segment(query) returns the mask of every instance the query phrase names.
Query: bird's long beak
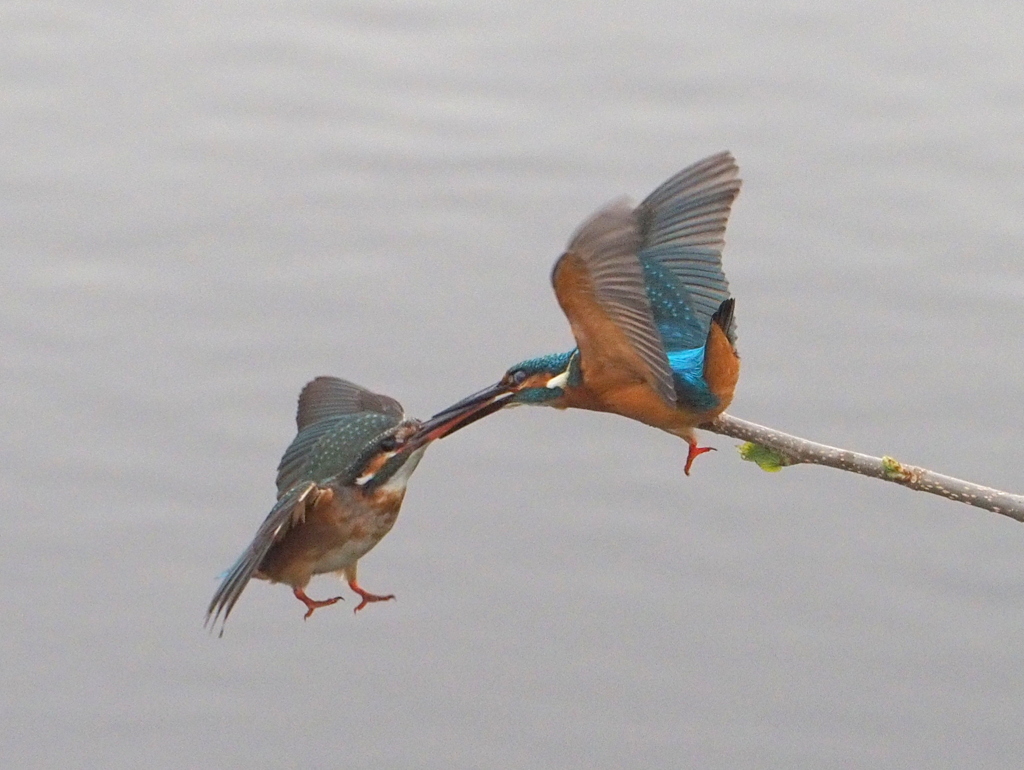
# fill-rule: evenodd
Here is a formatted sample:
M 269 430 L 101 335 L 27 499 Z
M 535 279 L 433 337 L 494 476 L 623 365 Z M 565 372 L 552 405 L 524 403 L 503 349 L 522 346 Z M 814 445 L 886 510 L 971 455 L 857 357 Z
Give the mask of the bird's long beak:
M 407 444 L 417 447 L 448 435 L 476 421 L 501 409 L 516 392 L 506 384 L 499 382 L 474 394 L 439 412 L 422 424 Z

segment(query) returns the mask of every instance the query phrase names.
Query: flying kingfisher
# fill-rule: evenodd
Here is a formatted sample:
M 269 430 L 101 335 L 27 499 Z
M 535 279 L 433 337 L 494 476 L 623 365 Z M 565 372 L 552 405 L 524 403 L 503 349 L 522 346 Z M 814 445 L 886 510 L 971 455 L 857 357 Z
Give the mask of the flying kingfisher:
M 590 409 L 624 415 L 683 438 L 690 444 L 684 470 L 688 476 L 695 457 L 713 448 L 698 446 L 694 428 L 717 417 L 731 402 L 740 371 L 735 345 L 734 303 L 720 262 L 729 210 L 740 189 L 737 166 L 730 152 L 721 152 L 688 167 L 666 181 L 635 208 L 624 198 L 601 208 L 580 227 L 553 268 L 552 281 L 557 300 L 568 319 L 578 347 L 567 352 L 530 359 L 510 367 L 499 382 L 435 415 L 426 425 L 450 433 L 502 407 L 523 404 Z
M 364 590 L 357 581 L 357 562 L 391 530 L 398 516 L 408 480 L 422 458 L 428 444 L 477 411 L 497 410 L 501 405 L 482 403 L 451 411 L 450 420 L 435 420 L 424 430 L 419 420 L 407 419 L 399 402 L 336 377 L 318 377 L 306 385 L 299 396 L 297 415 L 298 434 L 284 454 L 277 471 L 278 499 L 251 543 L 227 572 L 207 609 L 206 624 L 226 620 L 251 577 L 288 584 L 307 609 L 304 617 L 308 619 L 316 609 L 334 604 L 343 597 L 313 600 L 304 591 L 313 575 L 337 571 L 361 599 L 356 613 L 369 603 L 394 599 L 393 595 L 377 595 Z

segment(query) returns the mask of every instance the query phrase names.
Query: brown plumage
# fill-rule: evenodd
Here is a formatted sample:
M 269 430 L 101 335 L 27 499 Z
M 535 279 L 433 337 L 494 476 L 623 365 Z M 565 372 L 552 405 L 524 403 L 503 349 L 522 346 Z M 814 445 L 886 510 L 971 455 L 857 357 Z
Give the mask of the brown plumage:
M 377 595 L 364 590 L 357 581 L 357 564 L 395 525 L 409 479 L 430 441 L 445 433 L 445 424 L 434 424 L 431 434 L 421 433 L 419 420 L 406 419 L 399 402 L 334 377 L 320 377 L 308 384 L 300 396 L 297 417 L 298 433 L 279 464 L 277 480 L 278 499 L 249 545 L 223 579 L 207 610 L 207 624 L 226 620 L 251 577 L 289 585 L 306 607 L 306 619 L 318 608 L 336 603 L 341 597 L 318 601 L 309 598 L 304 592 L 313 575 L 338 572 L 361 599 L 356 612 L 370 603 L 392 599 L 394 595 Z

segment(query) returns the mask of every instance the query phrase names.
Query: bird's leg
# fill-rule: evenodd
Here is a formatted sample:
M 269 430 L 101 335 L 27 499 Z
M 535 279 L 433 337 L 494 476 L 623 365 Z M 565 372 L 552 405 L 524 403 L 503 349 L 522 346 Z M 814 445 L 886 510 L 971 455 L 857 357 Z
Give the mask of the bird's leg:
M 383 596 L 370 593 L 361 587 L 358 583 L 356 575 L 356 566 L 355 565 L 345 570 L 345 577 L 347 578 L 350 589 L 361 597 L 361 602 L 354 610 L 355 614 L 370 603 L 396 599 L 393 594 Z
M 307 596 L 302 588 L 296 587 L 292 589 L 294 596 L 306 605 L 307 611 L 304 616 L 304 620 L 308 619 L 316 609 L 332 605 L 344 598 L 340 596 L 325 600 L 314 600 Z
M 685 475 L 689 476 L 693 462 L 701 454 L 711 451 L 717 451 L 714 447 L 699 447 L 695 438 L 688 438 L 688 454 L 684 469 Z

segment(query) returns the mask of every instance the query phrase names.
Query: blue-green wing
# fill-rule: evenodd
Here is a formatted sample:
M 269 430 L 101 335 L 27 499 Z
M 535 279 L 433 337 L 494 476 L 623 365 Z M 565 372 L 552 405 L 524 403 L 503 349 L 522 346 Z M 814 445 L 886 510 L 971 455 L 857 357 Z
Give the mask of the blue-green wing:
M 387 434 L 393 431 L 402 421 L 394 416 L 370 412 L 364 412 L 356 415 L 348 415 L 337 419 L 332 429 L 322 435 L 309 451 L 307 472 L 311 480 L 320 481 L 332 480 L 340 486 L 351 485 L 361 475 L 368 460 L 380 452 L 380 441 Z
M 644 276 L 655 322 L 668 352 L 701 347 L 705 344 L 712 316 L 730 295 L 721 260 L 725 231 L 731 206 L 739 191 L 738 167 L 730 153 L 724 152 L 705 159 L 679 172 L 654 191 L 636 209 L 641 231 L 641 243 L 638 256 L 644 267 Z M 726 331 L 734 339 L 734 327 Z
M 306 481 L 318 482 L 335 478 L 342 485 L 350 483 L 358 476 L 359 468 L 354 467 L 365 462 L 364 455 L 377 437 L 398 425 L 404 419 L 401 405 L 392 398 L 371 392 L 347 381 L 331 377 L 320 377 L 307 384 L 300 395 L 297 414 L 298 434 L 285 452 L 278 467 L 277 484 L 279 497 L 297 484 Z
M 678 402 L 702 410 L 714 406 L 716 401 L 703 377 L 704 351 L 712 317 L 730 296 L 721 261 L 725 230 L 732 203 L 740 190 L 738 169 L 730 153 L 726 152 L 709 157 L 683 170 L 664 183 L 636 208 L 641 230 L 641 246 L 638 252 L 654 323 L 660 334 L 674 377 Z M 730 316 L 728 335 L 734 341 L 736 328 Z
M 665 400 L 707 408 L 716 402 L 703 379 L 703 354 L 712 316 L 730 295 L 720 261 L 729 209 L 739 190 L 738 168 L 728 152 L 710 157 L 681 171 L 658 188 L 635 209 L 620 201 L 601 209 L 579 229 L 553 270 L 552 279 L 557 297 L 572 326 L 583 365 L 596 356 L 621 353 L 602 321 L 607 318 L 623 336 L 655 388 Z M 626 367 L 632 363 L 621 356 L 617 362 Z
M 277 480 L 279 496 L 298 483 L 309 481 L 318 483 L 333 479 L 341 486 L 353 483 L 371 454 L 377 453 L 377 440 L 400 424 L 401 419 L 368 411 L 321 421 L 300 432 L 286 451 L 279 466 Z

